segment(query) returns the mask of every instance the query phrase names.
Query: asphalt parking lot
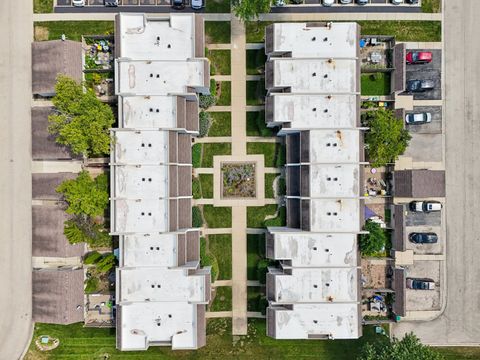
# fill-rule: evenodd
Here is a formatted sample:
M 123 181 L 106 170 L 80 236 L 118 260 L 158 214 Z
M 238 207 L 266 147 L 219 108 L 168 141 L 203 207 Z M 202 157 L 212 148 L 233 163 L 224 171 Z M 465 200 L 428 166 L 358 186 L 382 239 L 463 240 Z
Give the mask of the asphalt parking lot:
M 414 162 L 443 162 L 443 141 L 442 134 L 433 134 L 415 133 L 411 133 L 411 139 L 407 148 L 404 154 L 407 157 L 411 157 Z
M 431 254 L 433 255 L 442 254 L 444 249 L 444 239 L 442 230 L 441 226 L 412 226 L 406 228 L 407 239 L 406 246 L 407 250 L 413 250 L 415 254 L 420 254 L 422 255 Z M 431 233 L 437 234 L 438 238 L 437 243 L 431 244 L 417 244 L 413 243 L 408 240 L 409 235 L 414 232 Z
M 407 111 L 406 114 L 411 113 L 431 113 L 432 119 L 430 123 L 413 125 L 406 125 L 407 130 L 412 134 L 414 133 L 419 134 L 442 134 L 442 106 L 414 106 L 413 111 Z
M 407 205 L 407 209 L 405 217 L 405 223 L 406 227 L 420 227 L 418 226 L 427 227 L 437 227 L 441 226 L 441 222 L 442 218 L 440 211 L 430 212 L 431 213 L 417 212 L 413 212 L 408 210 L 408 203 Z
M 427 278 L 431 279 L 435 282 L 436 286 L 434 290 L 418 290 L 406 289 L 406 311 L 430 311 L 432 310 L 437 311 L 441 309 L 440 284 L 440 271 L 441 261 L 415 261 L 413 265 L 406 267 L 406 274 L 407 278 Z
M 424 49 L 418 49 L 417 51 L 427 51 L 432 52 L 432 56 L 433 58 L 431 63 L 426 64 L 406 65 L 406 80 L 433 80 L 435 84 L 433 90 L 429 90 L 422 93 L 413 93 L 414 100 L 441 100 L 441 57 L 442 55 L 441 50 L 435 49 L 436 50 Z M 410 51 L 408 48 L 407 53 Z

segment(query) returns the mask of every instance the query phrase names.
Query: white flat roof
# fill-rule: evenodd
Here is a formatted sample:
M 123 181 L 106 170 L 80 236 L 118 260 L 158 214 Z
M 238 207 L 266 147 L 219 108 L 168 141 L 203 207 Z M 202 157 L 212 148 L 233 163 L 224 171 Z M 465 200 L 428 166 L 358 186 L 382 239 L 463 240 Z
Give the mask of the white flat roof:
M 132 166 L 134 165 L 120 166 L 121 165 L 112 167 L 114 178 L 114 188 L 111 193 L 113 197 L 137 199 L 142 198 L 167 198 L 169 195 L 169 186 L 168 179 L 169 169 L 167 165 L 142 165 Z
M 187 61 L 165 60 L 164 61 L 124 60 L 117 59 L 117 86 L 118 94 L 145 95 L 157 95 L 180 94 L 188 93 L 187 87 L 199 87 L 210 86 L 204 83 L 204 72 L 205 62 L 200 59 L 192 59 Z
M 293 58 L 304 57 L 311 57 L 344 58 L 357 56 L 357 31 L 358 27 L 356 23 L 330 23 L 330 27 L 322 26 L 307 26 L 307 23 L 275 23 L 273 29 L 273 52 L 291 52 Z
M 360 335 L 360 328 L 357 304 L 350 304 L 331 303 L 327 304 L 295 304 L 292 310 L 268 308 L 268 311 L 275 311 L 276 339 L 306 339 L 311 335 L 328 335 L 334 339 L 357 339 Z
M 284 93 L 272 93 L 270 96 L 274 103 L 273 122 L 290 122 L 292 126 L 288 129 L 308 130 L 313 129 L 352 128 L 356 126 L 357 114 L 357 97 L 354 95 L 333 95 L 329 98 L 328 95 L 295 95 Z
M 153 131 L 148 130 L 136 131 L 124 131 L 114 130 L 113 133 L 115 137 L 113 159 L 114 163 L 129 164 L 135 165 L 140 164 L 168 164 L 169 135 L 168 131 Z
M 310 198 L 325 197 L 356 197 L 360 196 L 360 177 L 360 165 L 346 164 L 341 165 L 333 164 L 313 164 L 309 166 L 310 182 Z
M 309 132 L 310 136 L 310 163 L 334 163 L 338 164 L 343 163 L 359 163 L 360 139 L 360 134 L 358 130 L 312 130 Z
M 172 348 L 183 349 L 196 348 L 197 340 L 197 332 L 196 317 L 197 309 L 195 304 L 190 304 L 186 302 L 144 302 L 140 303 L 132 303 L 119 306 L 119 310 L 121 319 L 120 327 L 121 325 L 120 350 L 143 350 L 147 348 L 149 342 L 172 342 Z
M 274 67 L 274 87 L 291 87 L 291 93 L 319 93 L 323 94 L 338 93 L 347 93 L 351 94 L 356 92 L 357 78 L 356 74 L 357 64 L 355 60 L 345 59 L 336 59 L 331 61 L 324 59 L 293 59 L 284 58 L 272 60 Z
M 120 29 L 120 34 L 116 34 L 120 40 L 120 57 L 127 57 L 135 59 L 178 60 L 182 60 L 194 57 L 194 30 L 195 14 L 170 14 L 167 16 L 154 16 L 143 14 L 128 13 L 130 14 L 119 13 Z
M 116 199 L 112 200 L 114 219 L 112 219 L 113 231 L 117 233 L 131 233 L 168 232 L 168 223 L 169 203 L 168 199 L 151 199 L 140 199 L 136 200 L 128 199 Z
M 120 245 L 123 266 L 128 267 L 156 266 L 161 267 L 172 267 L 177 265 L 177 234 L 173 233 L 168 233 L 160 234 L 144 234 L 126 235 L 120 237 Z
M 120 298 L 116 301 L 125 302 L 161 301 L 164 302 L 176 301 L 181 302 L 205 302 L 205 276 L 188 276 L 186 269 L 171 269 L 156 267 L 141 267 L 139 268 L 118 268 L 119 276 L 121 283 L 119 294 Z
M 357 199 L 310 199 L 310 217 L 311 231 L 336 232 L 360 232 L 360 201 Z
M 356 234 L 341 234 L 337 233 L 329 234 L 315 233 L 307 232 L 303 234 L 277 231 L 279 232 L 274 232 L 274 260 L 291 260 L 291 267 L 329 267 L 356 266 L 357 260 L 357 249 Z
M 358 270 L 355 266 L 351 268 L 311 268 L 303 269 L 295 268 L 291 269 L 292 275 L 281 275 L 277 274 L 273 275 L 275 286 L 275 298 L 274 302 L 279 304 L 306 303 L 337 302 L 357 302 L 358 293 L 358 278 L 357 274 Z
M 177 119 L 177 98 L 174 96 L 126 96 L 121 98 L 122 104 L 122 112 L 123 128 L 155 128 L 170 129 L 176 127 Z

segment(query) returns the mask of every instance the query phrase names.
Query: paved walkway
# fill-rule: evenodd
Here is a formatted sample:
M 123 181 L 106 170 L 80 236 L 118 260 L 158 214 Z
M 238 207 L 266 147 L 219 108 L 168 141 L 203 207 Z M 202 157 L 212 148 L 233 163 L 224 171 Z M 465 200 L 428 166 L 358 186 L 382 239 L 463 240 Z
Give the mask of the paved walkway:
M 205 317 L 208 318 L 224 318 L 226 317 L 231 318 L 232 316 L 232 312 L 230 311 L 220 311 L 216 312 L 206 312 Z
M 31 168 L 33 173 L 53 173 L 70 172 L 77 173 L 82 170 L 82 161 L 68 160 L 63 161 L 32 161 L 32 165 Z
M 199 138 L 195 138 L 195 143 L 228 143 L 232 141 L 232 137 L 197 137 Z
M 232 311 L 233 315 L 232 326 L 232 335 L 247 335 L 247 275 L 246 271 L 247 257 L 247 238 L 246 234 L 247 218 L 247 210 L 246 206 L 236 206 L 232 208 L 232 219 L 234 219 L 232 229 Z

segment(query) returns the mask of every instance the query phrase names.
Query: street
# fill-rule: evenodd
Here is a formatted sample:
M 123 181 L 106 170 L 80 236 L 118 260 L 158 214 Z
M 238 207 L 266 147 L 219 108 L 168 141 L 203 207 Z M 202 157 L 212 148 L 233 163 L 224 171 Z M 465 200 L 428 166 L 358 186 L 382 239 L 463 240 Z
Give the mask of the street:
M 31 236 L 31 132 L 30 110 L 31 98 L 31 44 L 33 28 L 32 23 L 32 1 L 28 0 L 0 1 L 0 30 L 3 35 L 3 43 L 0 49 L 0 108 L 3 114 L 0 118 L 1 131 L 0 136 L 0 271 L 2 277 L 2 289 L 0 293 L 0 360 L 19 359 L 30 342 L 32 326 Z
M 478 70 L 480 63 L 480 49 L 477 36 L 480 31 L 480 26 L 476 15 L 480 13 L 480 0 L 449 0 L 445 2 L 444 40 L 445 44 L 445 107 L 444 120 L 446 128 L 446 262 L 446 306 L 442 315 L 430 322 L 401 322 L 393 327 L 393 334 L 398 337 L 412 331 L 426 344 L 439 345 L 480 345 L 480 262 L 477 257 L 480 252 L 480 227 L 477 219 L 480 212 L 480 167 L 477 163 L 480 153 L 478 142 L 480 135 L 480 74 Z

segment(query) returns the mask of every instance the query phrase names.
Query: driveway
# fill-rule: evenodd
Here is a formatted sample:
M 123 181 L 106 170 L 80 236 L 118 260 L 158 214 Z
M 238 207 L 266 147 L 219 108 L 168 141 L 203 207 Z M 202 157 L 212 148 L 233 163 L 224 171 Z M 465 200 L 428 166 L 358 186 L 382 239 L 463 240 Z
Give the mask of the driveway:
M 443 139 L 441 134 L 431 134 L 417 133 L 413 132 L 415 133 L 411 133 L 411 139 L 407 148 L 404 154 L 404 156 L 412 158 L 414 162 L 442 162 L 443 158 Z
M 406 311 L 438 311 L 441 307 L 440 284 L 440 271 L 441 261 L 415 261 L 413 265 L 406 267 L 406 278 L 427 278 L 431 279 L 435 282 L 436 286 L 434 290 L 420 290 L 406 289 Z
M 407 211 L 405 218 L 405 223 L 407 227 L 411 227 L 426 226 L 432 227 L 441 226 L 441 212 L 439 211 L 427 213 L 421 212 L 417 212 Z M 408 209 L 408 204 L 407 207 Z
M 445 240 L 441 226 L 430 226 L 412 226 L 406 228 L 406 234 L 407 238 L 406 247 L 409 250 L 413 250 L 415 254 L 422 254 L 420 255 L 431 254 L 437 255 L 443 253 Z M 416 244 L 409 241 L 408 238 L 409 235 L 415 232 L 422 232 L 433 233 L 437 234 L 438 238 L 437 243 L 429 244 Z
M 32 273 L 31 266 L 32 238 L 31 215 L 31 128 L 30 111 L 31 97 L 31 42 L 33 29 L 32 0 L 0 1 L 0 31 L 4 40 L 0 52 L 0 108 L 2 113 L 0 117 L 0 195 L 0 274 L 2 274 L 2 286 L 0 297 L 0 359 L 17 360 L 30 343 L 32 324 Z
M 407 111 L 406 114 L 411 113 L 429 113 L 432 115 L 432 119 L 430 123 L 413 125 L 406 125 L 407 130 L 412 134 L 442 134 L 442 106 L 414 106 L 413 111 Z
M 480 211 L 480 193 L 479 189 L 480 169 L 478 163 L 480 156 L 480 148 L 478 144 L 480 137 L 480 73 L 477 69 L 480 65 L 480 49 L 478 45 L 480 0 L 447 0 L 445 4 L 445 55 L 446 65 L 445 76 L 446 80 L 445 97 L 446 149 L 446 222 L 447 227 L 446 256 L 446 280 L 447 290 L 445 311 L 437 319 L 427 322 L 401 322 L 393 325 L 393 335 L 401 338 L 404 334 L 412 331 L 425 343 L 435 345 L 480 345 L 480 262 L 478 258 L 480 253 L 480 223 L 477 218 Z
M 425 64 L 406 65 L 406 80 L 433 80 L 435 84 L 434 89 L 420 93 L 414 93 L 414 100 L 439 100 L 442 98 L 441 87 L 442 51 L 441 50 L 423 49 L 414 50 L 417 51 L 427 51 L 432 52 L 433 59 L 431 63 Z

